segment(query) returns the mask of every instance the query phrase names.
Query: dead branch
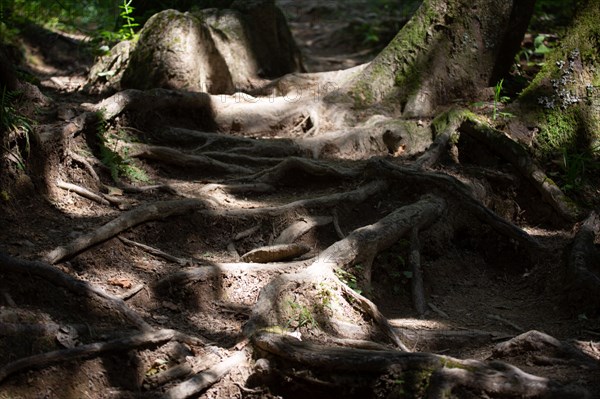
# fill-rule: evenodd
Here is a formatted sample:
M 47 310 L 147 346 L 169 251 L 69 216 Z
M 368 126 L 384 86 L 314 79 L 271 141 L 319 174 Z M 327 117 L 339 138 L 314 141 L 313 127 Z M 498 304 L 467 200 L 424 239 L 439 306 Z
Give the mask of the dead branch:
M 109 222 L 92 232 L 79 237 L 67 245 L 58 247 L 49 253 L 46 258 L 50 263 L 54 264 L 60 261 L 73 256 L 94 245 L 107 240 L 112 237 L 132 227 L 145 222 L 163 219 L 171 216 L 184 214 L 200 208 L 204 207 L 204 202 L 200 200 L 190 199 L 185 199 L 152 203 L 140 206 L 124 213 L 115 219 Z
M 164 399 L 185 399 L 197 394 L 217 382 L 227 374 L 235 367 L 242 365 L 246 362 L 246 356 L 242 351 L 238 351 L 230 357 L 185 381 L 168 390 L 161 398 Z
M 96 202 L 100 204 L 108 206 L 112 204 L 106 199 L 97 194 L 96 194 L 85 188 L 77 185 L 65 182 L 61 180 L 57 180 L 57 186 L 60 188 L 65 190 L 74 192 L 79 195 L 83 197 L 91 200 Z
M 412 272 L 412 277 L 411 282 L 413 305 L 421 318 L 424 315 L 427 309 L 424 290 L 420 256 L 420 245 L 418 235 L 418 228 L 413 228 L 411 232 L 410 245 L 410 252 L 408 262 Z
M 122 299 L 107 293 L 104 290 L 89 283 L 75 278 L 50 265 L 41 262 L 29 261 L 10 257 L 10 256 L 0 253 L 0 270 L 12 273 L 18 273 L 27 276 L 34 275 L 54 284 L 65 288 L 73 293 L 87 297 L 91 297 L 99 300 L 110 308 L 122 314 L 134 325 L 143 331 L 148 331 L 152 329 L 149 324 L 145 322 L 141 316 L 128 307 Z
M 168 261 L 176 263 L 183 266 L 191 262 L 189 259 L 179 258 L 164 252 L 156 248 L 143 244 L 130 240 L 124 237 L 118 237 L 124 244 L 142 249 L 146 252 L 156 256 L 158 256 Z
M 0 382 L 15 373 L 28 369 L 45 367 L 56 363 L 97 356 L 107 352 L 116 351 L 126 351 L 137 348 L 152 345 L 162 344 L 178 338 L 178 332 L 174 330 L 163 329 L 163 330 L 145 332 L 128 337 L 105 342 L 82 345 L 74 348 L 49 352 L 20 359 L 14 362 L 8 364 L 0 368 Z
M 328 347 L 298 340 L 289 336 L 265 332 L 260 332 L 251 337 L 255 346 L 288 362 L 293 362 L 290 366 L 299 365 L 313 369 L 318 368 L 329 373 L 350 372 L 359 372 L 363 374 L 380 375 L 389 371 L 400 374 L 422 370 L 433 371 L 427 385 L 427 398 L 448 398 L 453 388 L 464 387 L 488 394 L 519 398 L 550 397 L 573 398 L 586 397 L 587 392 L 582 389 L 563 386 L 554 381 L 526 373 L 519 369 L 499 362 L 487 363 L 475 360 L 465 360 L 427 353 L 417 353 Z
M 529 180 L 540 193 L 546 202 L 550 204 L 558 214 L 570 222 L 578 219 L 580 215 L 580 211 L 577 207 L 545 173 L 539 166 L 537 166 L 524 147 L 507 136 L 502 132 L 494 129 L 490 126 L 476 119 L 471 117 L 461 125 L 461 129 L 473 137 L 486 145 L 490 150 L 499 155 L 511 163 L 523 176 Z

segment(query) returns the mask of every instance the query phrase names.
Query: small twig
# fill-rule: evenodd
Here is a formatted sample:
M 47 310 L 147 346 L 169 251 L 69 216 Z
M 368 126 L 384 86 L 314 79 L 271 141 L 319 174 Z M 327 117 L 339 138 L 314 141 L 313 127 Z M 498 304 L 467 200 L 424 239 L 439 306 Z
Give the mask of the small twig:
M 73 160 L 79 163 L 85 167 L 94 180 L 100 182 L 100 179 L 93 167 L 84 157 L 80 155 L 73 151 L 69 150 L 67 153 Z
M 136 247 L 141 249 L 153 255 L 161 257 L 167 260 L 178 264 L 183 266 L 189 263 L 189 261 L 183 258 L 179 258 L 164 252 L 156 248 L 134 241 L 128 239 L 124 237 L 118 237 L 122 242 L 127 245 Z
M 94 201 L 103 205 L 110 205 L 110 202 L 106 199 L 97 194 L 96 194 L 85 188 L 77 185 L 65 182 L 61 180 L 57 180 L 57 186 L 65 190 L 74 192 L 79 195 L 90 200 Z
M 519 332 L 523 332 L 524 330 L 522 327 L 500 316 L 492 314 L 487 315 L 487 317 L 491 319 L 499 321 L 506 324 Z
M 143 284 L 139 284 L 122 294 L 117 297 L 121 298 L 122 300 L 126 300 L 131 298 L 134 296 L 143 289 L 144 289 L 145 285 Z
M 440 309 L 435 305 L 432 303 L 430 302 L 426 304 L 430 309 L 442 317 L 448 319 L 450 318 L 449 315 Z

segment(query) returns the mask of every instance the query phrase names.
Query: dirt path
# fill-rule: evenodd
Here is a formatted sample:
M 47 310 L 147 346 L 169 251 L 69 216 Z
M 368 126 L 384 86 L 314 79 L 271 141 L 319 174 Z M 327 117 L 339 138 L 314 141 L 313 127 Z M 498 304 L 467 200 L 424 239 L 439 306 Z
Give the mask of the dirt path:
M 0 383 L 0 397 L 23 398 L 156 398 L 175 383 L 166 381 L 165 370 L 178 371 L 178 378 L 206 370 L 247 346 L 243 331 L 262 288 L 275 277 L 301 268 L 311 259 L 354 230 L 376 222 L 431 191 L 432 187 L 393 184 L 387 191 L 356 200 L 349 196 L 328 203 L 311 200 L 361 190 L 378 180 L 369 172 L 370 161 L 328 160 L 318 165 L 348 171 L 346 176 L 283 170 L 269 181 L 264 173 L 295 153 L 277 138 L 262 140 L 282 150 L 282 155 L 264 155 L 259 161 L 243 157 L 248 142 L 229 142 L 189 131 L 193 119 L 187 118 L 177 126 L 177 115 L 173 115 L 171 129 L 142 130 L 148 123 L 118 117 L 107 126 L 115 145 L 131 145 L 131 154 L 142 154 L 133 162 L 149 179 L 119 188 L 110 178 L 110 171 L 99 161 L 97 143 L 89 141 L 95 136 L 72 126 L 71 148 L 48 152 L 49 159 L 62 167 L 48 169 L 47 187 L 23 177 L 20 194 L 0 217 L 0 252 L 27 260 L 50 259 L 52 251 L 86 239 L 101 226 L 139 207 L 162 203 L 164 208 L 144 210 L 143 217 L 156 211 L 152 220 L 133 224 L 72 256 L 56 260 L 56 270 L 98 287 L 116 298 L 121 298 L 153 329 L 173 329 L 197 338 L 169 338 L 163 347 L 147 343 L 137 350 L 115 351 L 92 358 L 16 373 Z M 459 198 L 450 202 L 445 216 L 453 222 L 453 232 L 441 223 L 422 233 L 420 245 L 428 309 L 421 319 L 411 304 L 410 240 L 404 238 L 374 258 L 372 285 L 366 292 L 412 350 L 480 360 L 490 359 L 498 342 L 530 330 L 539 330 L 562 340 L 574 340 L 574 346 L 596 362 L 600 358 L 597 337 L 600 332 L 599 320 L 566 300 L 556 277 L 562 275 L 563 256 L 574 235 L 569 226 L 555 222 L 556 214 L 538 204 L 534 190 L 514 177 L 514 170 L 502 163 L 497 169 L 510 172 L 478 181 L 488 189 L 488 202 L 498 214 L 509 217 L 543 245 L 544 251 L 533 254 L 513 239 L 504 236 L 465 212 Z M 0 284 L 0 327 L 3 332 L 0 356 L 5 364 L 25 356 L 130 336 L 138 326 L 112 302 L 74 292 L 67 283 L 60 287 L 44 278 L 4 271 Z M 373 53 L 364 43 L 346 39 L 354 18 L 368 25 L 370 16 L 364 2 L 352 2 L 352 12 L 347 15 L 348 2 L 304 3 L 301 8 L 291 1 L 280 1 L 306 57 L 306 66 L 313 71 L 344 69 L 369 60 Z M 69 134 L 69 119 L 85 113 L 85 104 L 100 100 L 72 90 L 82 77 L 47 63 L 37 68 L 45 93 L 54 99 L 53 105 L 44 109 L 38 129 L 41 143 L 53 144 L 56 135 Z M 533 374 L 585 386 L 595 395 L 600 391 L 598 368 L 521 352 L 501 358 Z M 243 263 L 241 256 L 253 249 L 278 243 L 278 236 L 295 223 L 305 223 L 318 217 L 320 221 L 294 241 L 309 250 L 283 269 L 273 264 Z M 207 398 L 258 398 L 293 397 L 285 387 L 275 393 L 246 385 L 251 375 L 258 376 L 249 358 L 198 397 Z M 292 303 L 288 326 L 306 337 L 319 336 L 314 327 L 320 322 L 303 315 L 301 293 L 291 290 L 287 300 Z M 184 164 L 173 164 L 174 154 L 156 155 L 168 132 L 180 134 L 175 150 L 197 149 Z M 437 170 L 462 179 L 474 179 L 474 161 L 464 160 L 461 167 L 445 164 Z M 223 171 L 218 164 L 203 164 L 199 157 L 206 154 L 241 169 Z M 60 182 L 81 186 L 100 196 L 100 203 L 85 197 Z M 364 265 L 356 264 L 353 274 L 337 274 L 352 289 Z M 168 205 L 175 200 L 180 210 L 184 205 L 195 212 L 174 211 Z M 135 148 L 141 141 L 150 143 L 155 150 Z M 298 200 L 308 200 L 296 206 L 288 205 Z

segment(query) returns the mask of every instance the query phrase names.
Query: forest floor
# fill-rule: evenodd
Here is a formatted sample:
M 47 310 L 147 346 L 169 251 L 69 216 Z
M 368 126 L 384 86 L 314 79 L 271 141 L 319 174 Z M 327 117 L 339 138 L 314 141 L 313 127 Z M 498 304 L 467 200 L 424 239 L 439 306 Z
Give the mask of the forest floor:
M 62 271 L 118 297 L 137 287 L 142 287 L 125 302 L 153 327 L 173 329 L 211 341 L 203 345 L 169 343 L 163 346 L 113 352 L 89 359 L 65 362 L 15 373 L 0 382 L 0 398 L 156 398 L 174 382 L 161 383 L 163 371 L 187 364 L 195 373 L 205 369 L 246 344 L 242 331 L 263 286 L 279 273 L 240 269 L 227 275 L 188 278 L 185 283 L 155 283 L 178 272 L 195 270 L 200 264 L 222 267 L 239 262 L 239 256 L 255 248 L 271 244 L 287 226 L 315 215 L 335 219 L 338 226 L 330 222 L 309 231 L 298 240 L 311 250 L 300 259 L 309 259 L 340 239 L 336 227 L 345 234 L 377 220 L 428 191 L 427 187 L 398 186 L 361 202 L 337 204 L 334 208 L 316 206 L 273 215 L 259 212 L 233 217 L 198 212 L 142 223 L 55 266 Z M 410 241 L 404 239 L 375 257 L 372 287 L 365 293 L 404 337 L 411 350 L 481 360 L 491 359 L 497 343 L 534 329 L 571 343 L 594 362 L 600 360 L 600 320 L 575 301 L 570 301 L 562 284 L 565 258 L 578 226 L 560 221 L 550 208 L 540 203 L 539 195 L 505 163 L 488 155 L 493 161 L 489 168 L 504 172 L 489 181 L 487 203 L 538 240 L 544 249 L 533 255 L 450 203 L 447 213 L 457 226 L 449 243 L 442 240 L 451 234 L 432 227 L 422 236 L 422 261 L 428 310 L 421 319 L 411 305 L 411 273 L 407 266 Z M 229 181 L 215 172 L 145 160 L 138 162 L 150 181 L 133 183 L 136 187 L 156 185 L 164 188 L 135 192 L 113 187 L 113 204 L 99 204 L 57 184 L 62 181 L 89 188 L 100 187 L 83 164 L 72 158 L 43 178 L 20 175 L 17 194 L 1 206 L 0 252 L 32 262 L 113 220 L 125 210 L 153 202 L 187 198 Z M 42 278 L 5 272 L 0 277 L 0 367 L 20 358 L 59 349 L 119 338 L 136 330 L 120 313 L 89 297 L 79 296 Z M 382 16 L 361 2 L 306 2 L 280 1 L 311 72 L 349 68 L 369 60 L 377 52 L 375 35 L 387 34 L 372 27 L 369 19 Z M 37 134 L 42 138 L 66 127 L 71 119 L 83 112 L 82 103 L 96 103 L 101 99 L 78 91 L 91 60 L 74 55 L 72 46 L 57 38 L 50 53 L 41 49 L 49 44 L 33 39 L 28 45 L 28 68 L 40 78 L 42 91 L 53 103 L 37 109 Z M 218 199 L 236 209 L 248 210 L 353 190 L 367 182 L 349 180 L 334 182 L 296 174 L 279 183 L 276 191 L 223 192 Z M 596 397 L 600 397 L 600 369 L 569 361 L 559 362 L 526 352 L 502 359 L 532 374 L 586 387 Z M 201 394 L 201 398 L 295 397 L 285 389 L 273 392 L 246 388 L 253 369 L 249 364 L 235 369 Z M 482 159 L 463 159 L 460 165 L 443 162 L 437 169 L 459 178 L 468 177 Z M 90 162 L 104 184 L 111 187 L 110 173 L 92 153 L 78 153 Z M 315 322 L 291 313 L 289 324 L 308 336 Z M 83 134 L 72 138 L 72 150 L 92 148 Z M 170 261 L 130 242 L 142 243 L 178 258 Z M 359 167 L 368 161 L 330 161 L 337 166 Z M 350 286 L 357 285 L 351 276 L 342 276 Z M 127 121 L 118 122 L 127 130 Z

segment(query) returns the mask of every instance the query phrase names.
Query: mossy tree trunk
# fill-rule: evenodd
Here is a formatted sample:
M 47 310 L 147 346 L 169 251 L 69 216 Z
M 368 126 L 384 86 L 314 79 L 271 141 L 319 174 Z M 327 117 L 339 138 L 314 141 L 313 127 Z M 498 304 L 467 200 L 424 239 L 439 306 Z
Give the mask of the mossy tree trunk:
M 382 102 L 392 102 L 400 105 L 405 116 L 431 116 L 438 105 L 446 104 L 455 99 L 467 99 L 475 97 L 483 87 L 492 85 L 508 72 L 533 11 L 534 0 L 506 1 L 478 0 L 474 1 L 458 0 L 425 0 L 412 18 L 369 66 L 366 70 L 349 84 L 349 91 L 357 104 L 367 106 Z
M 534 144 L 538 157 L 544 160 L 558 158 L 564 161 L 565 153 L 585 154 L 587 158 L 599 157 L 600 151 L 600 24 L 600 1 L 588 1 L 582 6 L 570 29 L 558 48 L 549 54 L 544 66 L 535 79 L 519 99 L 520 110 L 525 121 L 530 125 L 539 127 L 539 132 L 534 139 Z

